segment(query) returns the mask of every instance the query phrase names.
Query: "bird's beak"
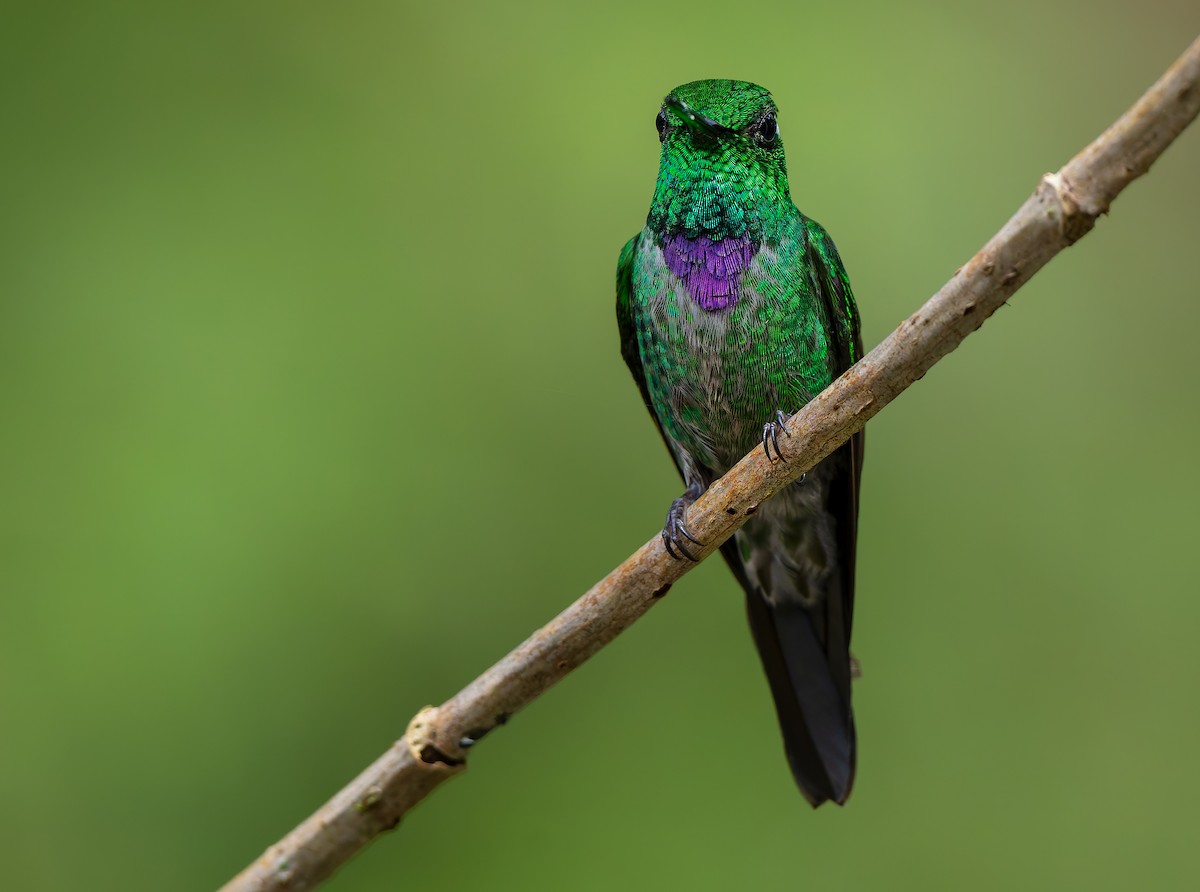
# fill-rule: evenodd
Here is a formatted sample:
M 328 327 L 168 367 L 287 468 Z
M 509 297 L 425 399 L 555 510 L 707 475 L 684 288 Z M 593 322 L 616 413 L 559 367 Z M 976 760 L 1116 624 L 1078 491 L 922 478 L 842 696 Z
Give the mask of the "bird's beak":
M 693 110 L 684 102 L 675 96 L 671 95 L 665 99 L 665 104 L 673 109 L 682 117 L 685 124 L 694 134 L 715 138 L 733 133 L 733 130 L 700 113 Z

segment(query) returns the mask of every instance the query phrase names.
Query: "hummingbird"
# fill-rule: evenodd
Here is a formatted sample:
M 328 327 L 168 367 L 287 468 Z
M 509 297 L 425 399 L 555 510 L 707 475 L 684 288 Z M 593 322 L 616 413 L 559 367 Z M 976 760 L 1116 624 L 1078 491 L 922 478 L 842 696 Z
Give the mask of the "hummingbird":
M 645 226 L 620 252 L 616 278 L 616 305 L 622 355 L 687 487 L 668 510 L 661 540 L 673 559 L 693 560 L 699 543 L 687 526 L 687 508 L 749 451 L 760 446 L 771 461 L 786 461 L 786 420 L 862 356 L 860 320 L 846 271 L 829 234 L 792 204 L 776 105 L 767 89 L 739 80 L 701 80 L 678 86 L 667 95 L 654 121 L 661 144 L 659 173 Z M 864 439 L 860 432 L 804 476 L 767 501 L 720 549 L 744 593 L 750 626 L 772 692 L 789 764 L 800 791 L 814 807 L 828 801 L 843 804 L 851 791 L 856 765 L 856 738 L 851 703 L 852 658 L 850 654 L 857 520 Z

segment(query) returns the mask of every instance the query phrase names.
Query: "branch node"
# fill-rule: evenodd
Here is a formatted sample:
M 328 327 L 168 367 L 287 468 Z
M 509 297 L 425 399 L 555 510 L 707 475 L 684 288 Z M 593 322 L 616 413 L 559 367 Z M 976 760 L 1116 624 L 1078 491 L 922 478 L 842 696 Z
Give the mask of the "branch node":
M 1097 218 L 1106 208 L 1093 212 L 1084 209 L 1073 188 L 1072 184 L 1062 171 L 1044 174 L 1038 190 L 1046 200 L 1050 200 L 1057 205 L 1060 232 L 1068 245 L 1073 244 L 1089 232 L 1094 226 Z M 1055 209 L 1051 208 L 1048 212 L 1053 217 Z M 1054 194 L 1051 199 L 1048 193 Z
M 438 707 L 426 706 L 409 723 L 404 739 L 410 753 L 418 764 L 438 771 L 456 771 L 465 766 L 465 760 L 448 755 L 436 741 L 438 736 L 440 715 Z

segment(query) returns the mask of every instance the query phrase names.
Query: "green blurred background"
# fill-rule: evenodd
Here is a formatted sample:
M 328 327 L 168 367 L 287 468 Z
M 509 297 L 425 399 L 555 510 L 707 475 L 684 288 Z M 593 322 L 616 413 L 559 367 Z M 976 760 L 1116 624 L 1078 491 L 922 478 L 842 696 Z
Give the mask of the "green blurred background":
M 944 282 L 1051 171 L 1123 111 L 1200 32 L 1196 3 L 1017 2 L 968 11 L 963 3 L 494 5 L 389 3 L 7 4 L 0 44 L 0 503 L 0 861 L 5 889 L 211 889 L 229 878 L 386 748 L 418 708 L 447 698 L 654 533 L 680 484 L 617 353 L 612 279 L 619 246 L 643 224 L 658 161 L 653 119 L 663 95 L 678 82 L 719 75 L 760 81 L 778 98 L 796 202 L 833 232 L 855 282 L 870 347 Z M 628 634 L 479 747 L 466 776 L 443 789 L 331 880 L 328 889 L 1166 889 L 1191 887 L 1200 837 L 1200 678 L 1196 331 L 1200 126 L 1184 135 L 1084 241 L 1054 261 L 975 337 L 872 423 L 863 502 L 856 640 L 861 773 L 849 806 L 810 811 L 792 785 L 735 584 L 719 561 L 704 564 Z

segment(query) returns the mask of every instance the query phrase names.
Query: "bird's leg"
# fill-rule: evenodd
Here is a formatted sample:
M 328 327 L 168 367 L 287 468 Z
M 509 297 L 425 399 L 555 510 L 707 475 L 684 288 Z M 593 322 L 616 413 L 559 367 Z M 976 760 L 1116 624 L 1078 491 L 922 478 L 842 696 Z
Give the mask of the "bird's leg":
M 776 410 L 775 419 L 767 422 L 763 427 L 762 442 L 765 454 L 769 461 L 786 461 L 779 446 L 778 437 L 780 432 L 790 438 L 790 434 L 785 425 L 790 416 L 786 416 L 781 410 Z M 772 446 L 776 455 L 772 456 Z
M 762 443 L 765 454 L 769 461 L 786 461 L 779 446 L 778 438 L 780 431 L 787 437 L 791 436 L 785 425 L 791 416 L 786 415 L 780 410 L 776 410 L 775 419 L 766 423 L 763 428 Z M 807 479 L 807 473 L 803 473 L 797 480 L 796 485 L 803 485 Z M 775 454 L 772 456 L 772 446 Z
M 702 543 L 689 532 L 686 526 L 686 509 L 696 501 L 704 492 L 704 487 L 699 481 L 690 483 L 683 495 L 673 501 L 666 518 L 666 523 L 662 531 L 662 539 L 667 552 L 675 559 L 685 558 L 692 561 L 698 560 L 688 549 L 685 544 L 686 540 L 702 547 Z

